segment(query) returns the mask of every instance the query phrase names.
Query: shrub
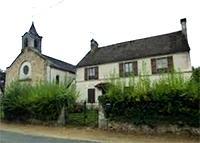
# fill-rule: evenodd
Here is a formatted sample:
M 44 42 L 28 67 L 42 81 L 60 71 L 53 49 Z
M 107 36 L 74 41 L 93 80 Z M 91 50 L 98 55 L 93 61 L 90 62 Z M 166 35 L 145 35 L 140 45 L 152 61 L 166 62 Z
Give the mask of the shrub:
M 160 80 L 151 82 L 147 77 L 139 77 L 139 81 L 137 83 L 134 77 L 129 78 L 128 89 L 125 83 L 120 79 L 111 80 L 108 90 L 106 95 L 99 97 L 99 101 L 103 106 L 109 117 L 112 120 L 131 122 L 135 124 L 147 124 L 153 126 L 156 124 L 175 124 L 182 125 L 199 126 L 200 113 L 199 108 L 200 98 L 199 87 L 200 83 L 193 81 L 193 79 L 189 81 L 184 79 L 180 74 L 175 73 L 171 73 L 164 76 L 161 76 Z M 111 103 L 111 108 L 107 111 L 106 103 Z
M 65 86 L 69 84 L 66 84 L 58 85 L 54 83 L 41 83 L 34 86 L 17 82 L 13 82 L 7 89 L 2 99 L 3 110 L 4 114 L 4 118 L 7 120 L 26 120 L 32 118 L 45 121 L 53 120 L 57 119 L 63 106 L 67 106 L 69 107 L 73 105 L 71 104 L 74 104 L 76 99 L 78 95 L 73 84 L 67 87 Z
M 199 83 L 200 83 L 200 67 L 196 68 L 193 68 L 191 80 L 196 82 Z

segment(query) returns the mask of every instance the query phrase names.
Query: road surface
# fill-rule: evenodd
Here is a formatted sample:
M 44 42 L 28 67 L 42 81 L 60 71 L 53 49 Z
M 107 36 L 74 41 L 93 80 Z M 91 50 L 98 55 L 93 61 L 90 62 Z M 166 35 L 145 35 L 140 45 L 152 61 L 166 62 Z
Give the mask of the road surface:
M 30 135 L 26 135 L 18 133 L 11 132 L 5 131 L 0 131 L 0 143 L 94 143 L 96 142 L 84 141 L 75 140 L 61 139 L 48 137 L 34 136 Z

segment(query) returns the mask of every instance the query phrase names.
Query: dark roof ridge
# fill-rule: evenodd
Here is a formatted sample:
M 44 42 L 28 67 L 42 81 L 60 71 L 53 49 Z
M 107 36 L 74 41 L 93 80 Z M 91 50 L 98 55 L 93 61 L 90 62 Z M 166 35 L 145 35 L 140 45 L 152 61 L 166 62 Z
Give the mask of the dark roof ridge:
M 177 31 L 164 34 L 154 35 L 156 36 L 151 36 L 143 38 L 140 38 L 132 40 L 121 42 L 113 44 L 100 47 L 99 46 L 99 50 L 101 48 L 106 48 L 119 45 L 122 44 L 129 43 L 127 42 L 132 42 L 136 41 L 143 40 L 151 38 L 156 38 L 157 37 L 169 35 L 177 33 L 182 32 L 181 30 Z
M 62 70 L 72 72 L 70 73 L 75 73 L 75 66 L 69 63 L 62 61 L 46 55 L 40 53 L 31 48 L 28 49 L 30 50 L 45 60 L 50 61 L 50 65 L 55 68 Z M 15 62 L 18 58 L 19 57 L 21 57 L 19 56 L 25 52 L 21 51 L 20 53 L 11 64 L 8 68 L 7 66 L 7 69 L 11 67 Z
M 52 57 L 42 54 L 41 55 L 49 61 L 50 61 L 51 66 L 58 69 L 68 71 L 74 73 L 75 73 L 76 68 L 75 70 L 75 68 L 76 66 L 66 62 Z
M 69 64 L 73 66 L 76 66 L 74 65 L 69 63 L 58 59 L 50 56 L 48 56 L 44 54 L 42 54 L 43 56 L 48 57 L 61 62 Z

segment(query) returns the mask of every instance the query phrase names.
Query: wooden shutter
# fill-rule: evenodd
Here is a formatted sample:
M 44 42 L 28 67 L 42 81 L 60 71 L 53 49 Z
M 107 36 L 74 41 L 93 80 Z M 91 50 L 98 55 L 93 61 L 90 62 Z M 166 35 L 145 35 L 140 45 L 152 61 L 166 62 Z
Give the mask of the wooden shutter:
M 173 58 L 174 57 L 171 56 L 167 57 L 168 65 L 168 70 L 169 72 L 173 71 Z
M 95 103 L 95 89 L 88 89 L 88 103 Z
M 156 74 L 157 73 L 156 64 L 156 59 L 151 59 L 151 64 L 152 74 Z
M 97 74 L 99 74 L 98 69 L 98 67 L 95 67 L 95 79 L 98 79 L 99 75 Z
M 124 74 L 123 69 L 123 63 L 119 63 L 119 76 L 122 77 L 123 77 Z
M 84 79 L 87 80 L 88 80 L 87 69 L 88 68 L 85 68 L 84 73 Z
M 137 61 L 134 61 L 132 64 L 133 69 L 133 73 L 136 77 L 138 74 L 138 66 Z

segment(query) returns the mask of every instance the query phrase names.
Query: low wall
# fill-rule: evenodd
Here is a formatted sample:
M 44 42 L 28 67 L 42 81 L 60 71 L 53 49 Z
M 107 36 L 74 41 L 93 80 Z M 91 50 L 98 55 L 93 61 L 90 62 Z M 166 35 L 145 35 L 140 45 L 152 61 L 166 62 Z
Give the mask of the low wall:
M 147 125 L 138 125 L 138 126 L 128 123 L 123 123 L 111 121 L 107 123 L 109 124 L 108 125 L 107 129 L 111 131 L 130 132 L 136 133 L 151 134 L 162 134 L 166 133 L 179 134 L 184 134 L 195 135 L 200 136 L 200 127 L 197 128 L 193 127 L 186 126 L 180 127 L 176 125 L 159 125 L 155 127 L 151 127 Z

